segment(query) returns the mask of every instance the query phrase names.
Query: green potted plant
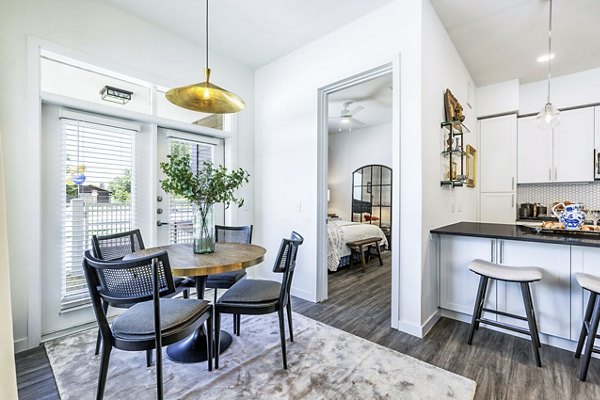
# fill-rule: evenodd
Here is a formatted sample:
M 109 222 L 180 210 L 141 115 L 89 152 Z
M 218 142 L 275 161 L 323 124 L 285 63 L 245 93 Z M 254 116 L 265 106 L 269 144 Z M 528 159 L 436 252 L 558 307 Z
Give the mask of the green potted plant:
M 160 162 L 160 166 L 166 177 L 161 183 L 161 187 L 169 194 L 180 196 L 190 201 L 193 205 L 193 249 L 195 253 L 209 253 L 214 251 L 214 237 L 213 204 L 223 203 L 227 209 L 232 203 L 240 207 L 244 204 L 244 199 L 235 195 L 236 190 L 249 181 L 249 173 L 241 168 L 230 171 L 222 165 L 216 166 L 211 162 L 205 161 L 197 175 L 193 173 L 190 164 L 191 159 L 189 153 L 168 155 L 169 162 Z

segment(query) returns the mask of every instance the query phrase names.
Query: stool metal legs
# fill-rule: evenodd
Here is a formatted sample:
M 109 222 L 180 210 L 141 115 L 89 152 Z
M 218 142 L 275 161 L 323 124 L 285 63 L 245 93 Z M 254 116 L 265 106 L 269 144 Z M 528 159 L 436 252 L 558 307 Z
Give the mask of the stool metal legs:
M 523 282 L 520 283 L 525 309 L 527 320 L 529 327 L 530 334 L 533 351 L 537 366 L 541 368 L 541 362 L 539 352 L 539 348 L 541 345 L 539 342 L 539 337 L 537 331 L 537 326 L 533 310 L 533 305 L 528 283 Z
M 584 318 L 580 335 L 575 354 L 576 359 L 580 357 L 584 343 L 585 341 L 585 349 L 583 353 L 583 357 L 580 362 L 580 368 L 579 379 L 584 382 L 586 379 L 592 352 L 599 352 L 594 349 L 594 343 L 597 335 L 600 322 L 600 298 L 597 293 L 591 292 Z
M 522 294 L 526 317 L 496 310 L 484 308 L 486 297 L 487 287 L 491 278 L 481 275 L 471 323 L 469 330 L 467 343 L 471 345 L 473 340 L 474 332 L 478 329 L 481 322 L 490 325 L 514 331 L 531 337 L 532 348 L 537 367 L 541 367 L 541 361 L 539 351 L 541 345 L 530 288 L 528 282 L 517 282 L 520 286 Z M 482 317 L 482 312 L 489 312 L 508 317 L 514 318 L 528 322 L 529 330 L 501 322 L 488 319 Z M 600 307 L 598 315 L 600 316 Z

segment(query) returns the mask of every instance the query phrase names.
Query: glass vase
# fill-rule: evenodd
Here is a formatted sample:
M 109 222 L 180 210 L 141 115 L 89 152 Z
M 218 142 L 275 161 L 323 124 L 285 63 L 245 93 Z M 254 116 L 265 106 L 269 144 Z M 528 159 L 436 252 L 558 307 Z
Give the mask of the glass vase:
M 215 246 L 214 230 L 213 209 L 212 205 L 207 205 L 203 203 L 194 205 L 193 214 L 193 251 L 197 254 L 201 254 L 214 252 Z

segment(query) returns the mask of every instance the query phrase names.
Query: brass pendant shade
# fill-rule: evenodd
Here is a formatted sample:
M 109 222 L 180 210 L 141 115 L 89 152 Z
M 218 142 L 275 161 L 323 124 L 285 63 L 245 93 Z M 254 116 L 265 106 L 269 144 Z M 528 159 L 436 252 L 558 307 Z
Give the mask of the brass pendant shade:
M 166 98 L 172 103 L 178 106 L 189 110 L 213 114 L 223 114 L 241 112 L 245 107 L 245 103 L 241 97 L 209 82 L 211 71 L 208 65 L 208 0 L 206 0 L 206 56 L 205 81 L 181 87 L 174 88 L 167 91 Z
M 166 94 L 167 99 L 172 103 L 180 107 L 195 111 L 207 113 L 218 114 L 235 113 L 244 109 L 245 104 L 241 97 L 209 82 L 210 73 L 210 69 L 206 68 L 205 73 L 206 81 L 168 90 Z

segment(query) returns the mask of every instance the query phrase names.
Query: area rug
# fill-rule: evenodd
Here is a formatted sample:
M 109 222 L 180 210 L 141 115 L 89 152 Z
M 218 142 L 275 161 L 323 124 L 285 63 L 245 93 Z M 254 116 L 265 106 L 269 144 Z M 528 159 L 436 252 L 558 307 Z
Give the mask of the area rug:
M 282 369 L 277 314 L 242 318 L 242 336 L 235 336 L 231 347 L 220 356 L 220 370 L 208 372 L 206 363 L 190 364 L 177 364 L 164 357 L 164 383 L 166 399 L 328 399 L 473 399 L 476 385 L 473 381 L 295 313 L 293 314 L 295 342 L 288 342 L 288 371 Z M 58 387 L 62 399 L 94 399 L 96 392 L 100 358 L 93 355 L 97 330 L 88 331 L 59 339 L 45 344 Z M 155 367 L 145 367 L 145 352 L 128 352 L 115 349 L 111 355 L 105 395 L 106 399 L 155 399 Z M 223 326 L 230 327 L 231 319 L 223 321 Z

